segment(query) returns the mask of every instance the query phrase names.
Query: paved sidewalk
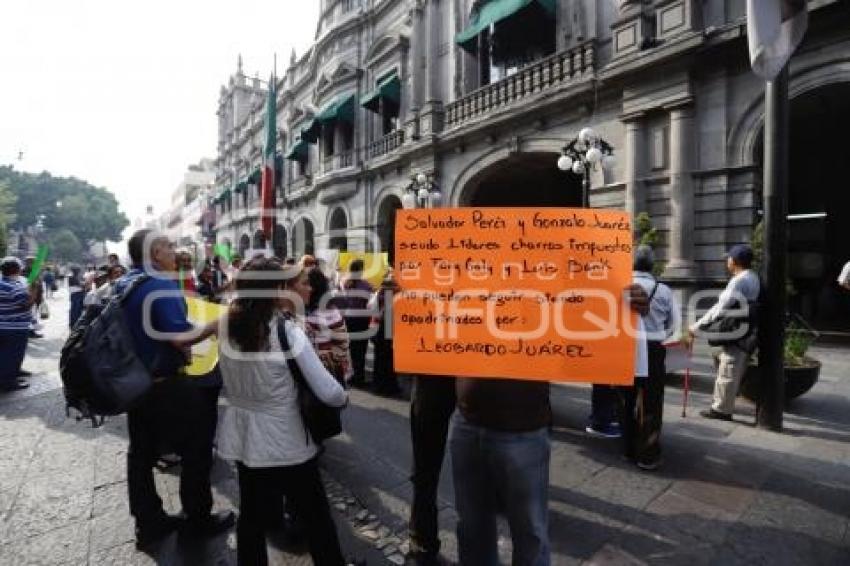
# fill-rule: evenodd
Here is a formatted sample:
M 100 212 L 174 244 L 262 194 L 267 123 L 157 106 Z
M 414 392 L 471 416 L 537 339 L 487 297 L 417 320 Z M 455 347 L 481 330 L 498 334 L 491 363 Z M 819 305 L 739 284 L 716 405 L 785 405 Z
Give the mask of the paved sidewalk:
M 553 386 L 554 429 L 550 481 L 550 511 L 553 564 L 825 564 L 850 564 L 850 363 L 847 349 L 816 348 L 811 352 L 825 364 L 818 386 L 787 409 L 785 434 L 776 434 L 753 428 L 753 407 L 741 399 L 734 423 L 705 421 L 696 412 L 708 404 L 712 377 L 695 377 L 688 416 L 681 418 L 682 391 L 674 386 L 667 388 L 664 435 L 664 467 L 656 473 L 642 472 L 622 461 L 618 442 L 590 438 L 582 431 L 589 408 L 589 388 L 583 385 Z M 234 564 L 234 534 L 197 546 L 173 536 L 154 558 L 134 551 L 131 519 L 127 511 L 125 473 L 126 433 L 123 418 L 112 419 L 99 430 L 65 418 L 56 365 L 65 325 L 63 298 L 58 297 L 44 338 L 31 343 L 25 367 L 39 372 L 29 390 L 0 397 L 0 565 L 53 564 Z M 329 443 L 323 465 L 345 551 L 375 564 L 400 563 L 411 499 L 408 403 L 354 390 L 351 407 L 345 413 L 345 435 Z M 447 461 L 440 491 L 444 556 L 457 560 L 452 482 Z M 219 461 L 214 476 L 217 508 L 235 508 L 237 493 L 232 469 Z M 177 511 L 176 477 L 160 473 L 157 479 L 169 510 Z M 308 558 L 273 549 L 274 564 L 309 564 Z M 505 526 L 500 547 L 504 563 L 510 563 L 510 543 Z
M 196 542 L 173 535 L 151 556 L 135 551 L 133 525 L 128 509 L 126 479 L 126 418 L 110 418 L 102 428 L 92 429 L 89 423 L 66 417 L 58 370 L 59 351 L 67 333 L 67 297 L 61 292 L 51 303 L 53 317 L 46 322 L 43 339 L 31 340 L 24 367 L 35 373 L 28 390 L 0 396 L 0 566 L 18 566 L 44 564 L 97 565 L 161 564 L 195 566 L 208 564 L 225 565 L 235 564 L 235 536 L 233 532 L 210 541 Z M 377 518 L 356 501 L 345 487 L 328 478 L 326 483 L 344 551 L 350 556 L 367 559 L 369 564 L 392 564 L 385 556 L 401 562 L 398 546 L 378 548 L 372 540 L 355 532 L 353 524 L 372 524 Z M 238 490 L 234 470 L 219 459 L 213 471 L 215 509 L 234 509 L 238 507 Z M 156 480 L 167 511 L 175 513 L 180 510 L 177 475 L 157 472 Z M 309 555 L 288 553 L 270 544 L 270 562 L 277 565 L 309 565 Z

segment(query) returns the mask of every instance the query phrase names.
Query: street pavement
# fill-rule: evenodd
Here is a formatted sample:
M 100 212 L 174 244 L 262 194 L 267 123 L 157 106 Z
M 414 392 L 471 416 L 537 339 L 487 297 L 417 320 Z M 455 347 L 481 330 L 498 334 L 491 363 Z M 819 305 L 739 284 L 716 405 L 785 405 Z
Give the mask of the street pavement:
M 682 418 L 682 391 L 675 379 L 667 389 L 664 432 L 664 465 L 657 472 L 643 472 L 621 460 L 619 442 L 588 437 L 583 430 L 589 409 L 588 385 L 556 385 L 551 389 L 555 419 L 550 477 L 550 528 L 553 564 L 771 564 L 850 564 L 850 380 L 850 357 L 845 349 L 823 347 L 810 352 L 825 364 L 817 387 L 788 407 L 782 435 L 754 428 L 754 406 L 740 399 L 734 423 L 707 421 L 696 414 L 709 403 L 712 380 L 707 349 L 697 351 L 703 375 L 694 375 L 687 416 Z M 58 353 L 67 331 L 67 297 L 61 292 L 52 302 L 44 338 L 30 342 L 25 368 L 35 372 L 30 390 L 0 396 L 0 565 L 51 564 L 235 564 L 234 533 L 203 543 L 170 537 L 152 557 L 135 551 L 126 498 L 126 420 L 113 417 L 101 430 L 65 416 L 58 371 Z M 364 391 L 352 391 L 352 403 L 344 415 L 345 434 L 329 443 L 323 457 L 325 477 L 344 550 L 373 564 L 401 564 L 412 490 L 409 479 L 411 455 L 406 400 L 380 398 Z M 451 468 L 447 457 L 440 492 L 443 556 L 450 561 L 457 561 Z M 229 465 L 218 460 L 213 474 L 216 509 L 239 508 L 235 474 Z M 167 510 L 179 511 L 176 475 L 156 472 Z M 272 564 L 310 564 L 309 557 L 271 546 Z M 510 538 L 504 524 L 499 548 L 505 564 L 510 562 Z

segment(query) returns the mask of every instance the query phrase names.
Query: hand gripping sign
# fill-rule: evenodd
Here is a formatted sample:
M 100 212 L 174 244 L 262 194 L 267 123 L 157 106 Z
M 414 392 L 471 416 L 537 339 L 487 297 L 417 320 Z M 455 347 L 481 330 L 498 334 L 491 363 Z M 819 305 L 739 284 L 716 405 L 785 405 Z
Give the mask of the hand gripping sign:
M 398 210 L 396 221 L 395 276 L 401 290 L 396 294 L 393 311 L 394 360 L 396 371 L 420 374 L 617 384 L 631 384 L 634 376 L 636 319 L 625 300 L 624 289 L 632 282 L 632 235 L 631 217 L 624 211 L 554 208 L 526 209 L 494 208 Z

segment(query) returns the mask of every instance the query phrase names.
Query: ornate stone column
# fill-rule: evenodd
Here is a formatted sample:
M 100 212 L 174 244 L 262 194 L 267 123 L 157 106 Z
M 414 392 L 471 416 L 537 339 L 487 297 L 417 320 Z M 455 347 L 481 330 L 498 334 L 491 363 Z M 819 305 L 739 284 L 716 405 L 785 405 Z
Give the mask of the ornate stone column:
M 441 0 L 428 0 L 427 9 L 428 24 L 427 75 L 427 95 L 421 115 L 421 134 L 426 135 L 442 131 L 443 112 L 441 88 L 441 77 L 442 41 Z
M 669 240 L 669 259 L 664 275 L 671 278 L 689 278 L 695 276 L 694 249 L 694 186 L 692 174 L 694 159 L 694 118 L 693 101 L 689 99 L 680 104 L 668 108 L 670 113 L 670 202 L 671 214 Z
M 419 138 L 419 114 L 422 108 L 425 85 L 423 60 L 427 41 L 424 19 L 424 9 L 422 0 L 416 0 L 410 12 L 411 24 L 410 71 L 411 78 L 408 95 L 408 111 L 405 120 L 406 141 L 413 141 Z
M 643 159 L 645 146 L 642 119 L 642 113 L 622 118 L 626 128 L 625 142 L 623 150 L 624 166 L 625 202 L 625 209 L 634 217 L 639 213 L 645 211 L 646 206 L 643 192 L 639 186 L 638 176 L 644 169 Z

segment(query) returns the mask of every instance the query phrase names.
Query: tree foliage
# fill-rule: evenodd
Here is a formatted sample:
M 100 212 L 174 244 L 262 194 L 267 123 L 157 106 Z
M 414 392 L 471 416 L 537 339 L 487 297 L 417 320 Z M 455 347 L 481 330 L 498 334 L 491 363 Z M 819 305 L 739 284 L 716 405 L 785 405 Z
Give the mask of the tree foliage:
M 646 212 L 641 212 L 636 216 L 635 220 L 639 245 L 646 245 L 656 249 L 661 239 L 659 232 L 654 226 L 650 215 Z M 664 272 L 665 266 L 663 262 L 656 260 L 653 270 L 653 274 L 658 277 Z
M 8 242 L 8 229 L 15 220 L 15 212 L 16 196 L 10 189 L 8 183 L 0 180 L 0 256 L 5 256 L 7 252 Z
M 49 239 L 50 256 L 54 260 L 70 262 L 79 260 L 84 250 L 82 244 L 75 234 L 68 229 L 62 228 L 52 233 Z
M 106 189 L 93 186 L 85 181 L 72 177 L 54 177 L 48 173 L 32 174 L 15 171 L 11 166 L 0 167 L 0 182 L 6 182 L 17 199 L 14 209 L 15 219 L 10 223 L 11 227 L 22 229 L 35 225 L 41 216 L 48 240 L 61 230 L 69 230 L 83 247 L 99 241 L 119 241 L 123 230 L 129 223 L 128 219 L 119 209 L 115 196 Z

